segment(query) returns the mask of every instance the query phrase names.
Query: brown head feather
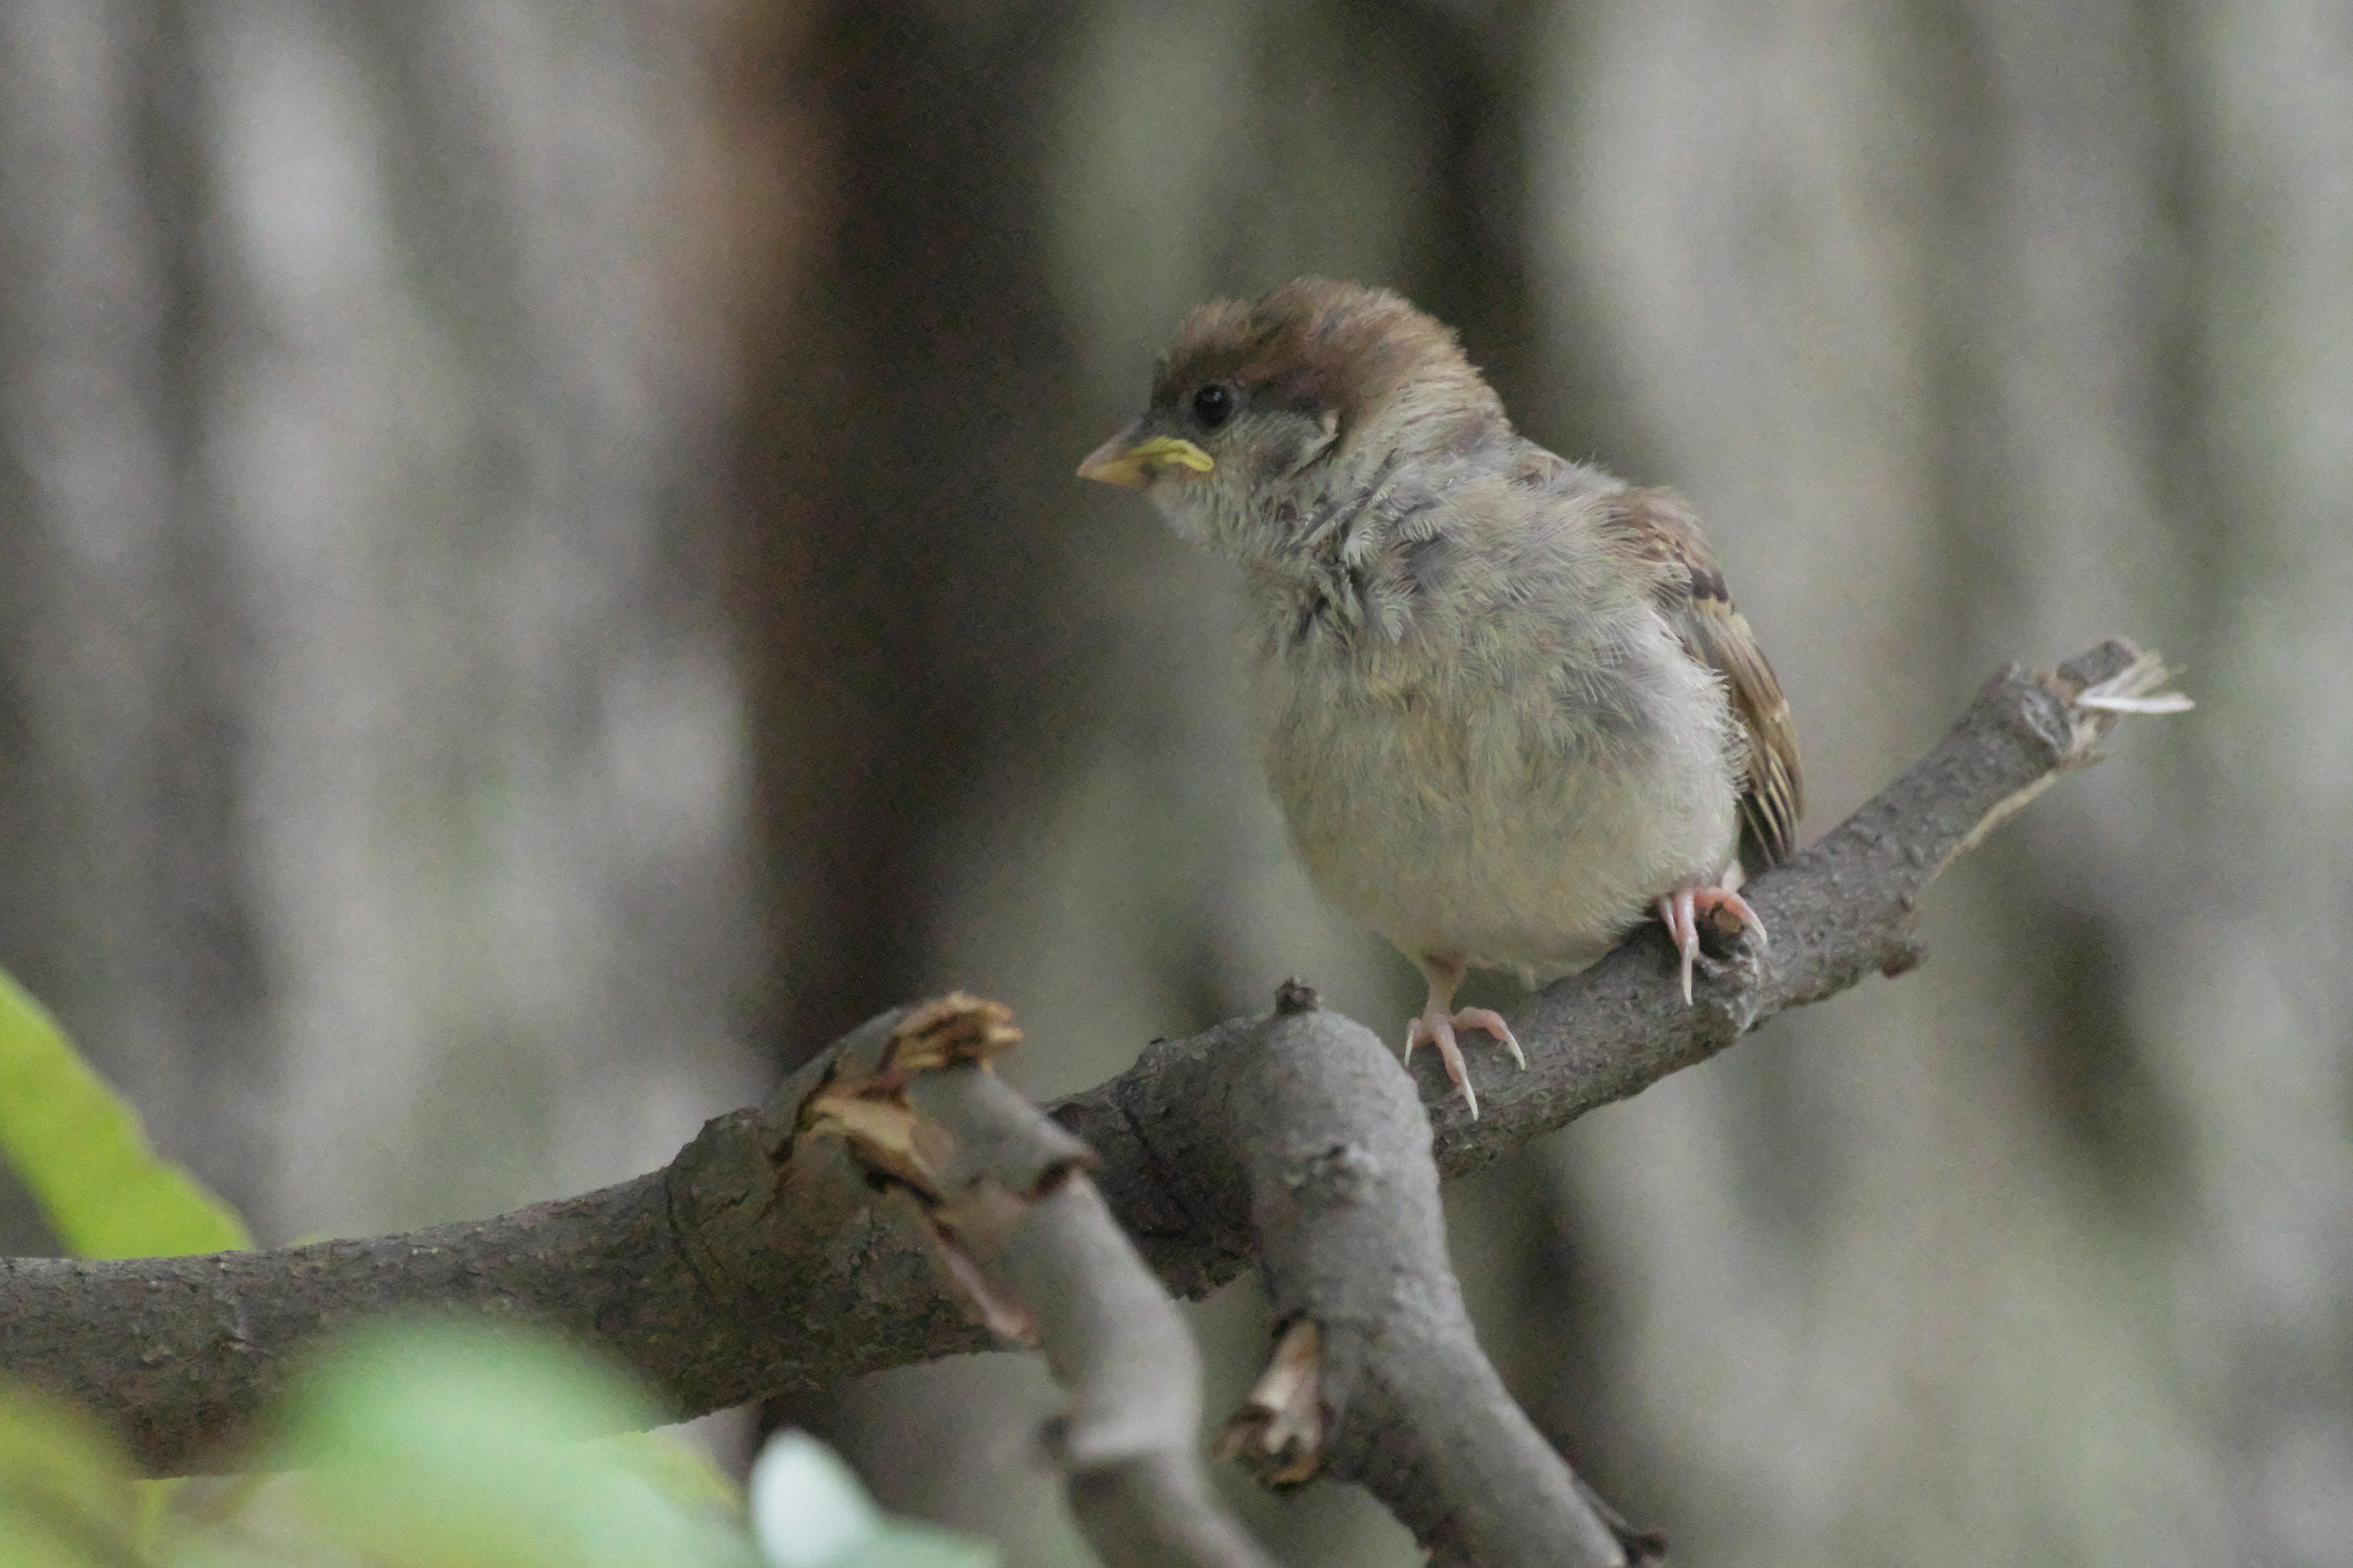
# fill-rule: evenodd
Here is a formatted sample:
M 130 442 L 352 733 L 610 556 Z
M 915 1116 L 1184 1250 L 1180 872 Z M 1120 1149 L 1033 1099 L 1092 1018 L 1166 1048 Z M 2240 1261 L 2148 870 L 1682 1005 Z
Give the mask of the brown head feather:
M 1252 300 L 1218 300 L 1189 312 L 1154 382 L 1153 406 L 1174 407 L 1203 384 L 1229 381 L 1252 397 L 1312 414 L 1336 411 L 1345 431 L 1382 410 L 1409 388 L 1445 389 L 1449 404 L 1467 416 L 1503 420 L 1502 405 L 1464 356 L 1452 331 L 1390 290 L 1303 277 Z

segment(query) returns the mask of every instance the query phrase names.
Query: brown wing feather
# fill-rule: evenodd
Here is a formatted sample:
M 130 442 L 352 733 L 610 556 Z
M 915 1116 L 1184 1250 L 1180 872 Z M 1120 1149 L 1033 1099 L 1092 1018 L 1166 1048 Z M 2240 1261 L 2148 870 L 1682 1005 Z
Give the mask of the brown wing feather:
M 1735 607 L 1710 548 L 1687 504 L 1671 489 L 1654 488 L 1626 490 L 1609 517 L 1630 550 L 1660 568 L 1653 595 L 1693 658 L 1721 675 L 1746 744 L 1746 774 L 1741 798 L 1744 858 L 1755 870 L 1780 863 L 1793 851 L 1803 802 L 1799 746 L 1789 705 L 1746 618 Z

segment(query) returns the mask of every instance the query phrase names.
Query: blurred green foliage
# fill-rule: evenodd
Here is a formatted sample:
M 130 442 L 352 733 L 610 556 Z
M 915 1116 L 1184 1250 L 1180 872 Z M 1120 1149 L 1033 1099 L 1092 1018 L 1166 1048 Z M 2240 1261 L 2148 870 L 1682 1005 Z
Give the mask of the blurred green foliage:
M 34 1391 L 0 1386 L 0 1563 L 10 1568 L 89 1568 L 139 1563 L 139 1510 L 128 1467 L 111 1438 L 79 1412 Z
M 295 1564 L 365 1563 L 376 1568 L 991 1568 L 999 1559 L 983 1544 L 884 1516 L 832 1452 L 800 1433 L 780 1436 L 755 1467 L 752 1500 L 690 1445 L 670 1434 L 634 1432 L 659 1414 L 624 1375 L 547 1335 L 511 1329 L 429 1322 L 378 1325 L 332 1348 L 276 1415 L 249 1476 L 195 1480 L 164 1489 L 135 1481 L 127 1454 L 89 1418 L 31 1389 L 0 1387 L 0 1568 L 291 1568 Z
M 77 1257 L 109 1258 L 182 1255 L 245 1248 L 251 1241 L 239 1216 L 182 1167 L 159 1156 L 148 1143 L 141 1118 L 83 1059 L 50 1016 L 9 976 L 0 970 L 0 1152 L 41 1204 L 53 1228 Z
M 269 1568 L 350 1563 L 379 1568 L 993 1568 L 997 1553 L 977 1542 L 883 1516 L 839 1458 L 804 1434 L 782 1434 L 755 1465 L 751 1498 L 691 1445 L 653 1427 L 661 1414 L 623 1372 L 543 1332 L 449 1321 L 383 1323 L 327 1347 L 269 1422 L 250 1475 L 176 1482 L 141 1482 L 122 1446 L 90 1416 L 37 1390 L 0 1381 L 0 1568 Z M 161 1256 L 246 1247 L 248 1236 L 235 1212 L 148 1145 L 139 1118 L 79 1057 L 45 1010 L 0 973 L 0 1150 L 41 1199 L 58 1233 L 83 1257 Z

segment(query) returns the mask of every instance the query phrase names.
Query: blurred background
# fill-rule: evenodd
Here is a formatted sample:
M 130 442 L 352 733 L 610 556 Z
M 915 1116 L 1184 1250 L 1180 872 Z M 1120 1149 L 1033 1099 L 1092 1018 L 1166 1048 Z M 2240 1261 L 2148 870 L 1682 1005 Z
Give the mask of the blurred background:
M 1535 437 L 1693 495 L 1797 708 L 1819 834 L 1928 745 L 2000 661 L 2051 662 L 2123 633 L 2186 663 L 2195 715 L 2131 727 L 2114 763 L 2059 787 L 1936 889 L 1926 970 L 1772 1022 L 1751 1042 L 1452 1188 L 1457 1254 L 1490 1347 L 1533 1414 L 1609 1496 L 1694 1564 L 2327 1564 L 2353 1558 L 2353 15 L 2338 3 L 1496 1 L 848 0 L 834 5 L 470 0 L 11 0 L 0 5 L 0 961 L 56 1009 L 182 1157 L 279 1242 L 481 1215 L 638 1173 L 871 1010 L 947 984 L 1005 998 L 1029 1027 L 1020 1081 L 1053 1094 L 1123 1068 L 1146 1040 L 1261 1007 L 1289 972 L 1388 1032 L 1419 997 L 1407 964 L 1320 907 L 1288 857 L 1248 750 L 1228 584 L 1127 498 L 1075 482 L 1075 459 L 1140 405 L 1152 355 L 1188 304 L 1313 270 L 1395 284 L 1452 322 Z M 992 1533 L 1017 1564 L 1082 1563 L 1029 1437 L 1053 1394 L 1031 1363 L 994 1356 L 870 1379 L 781 1411 L 840 1442 L 890 1505 Z M 1326 1488 L 1251 1515 L 1295 1563 L 1406 1564 L 1410 1542 L 1363 1499 Z M 1220 1407 L 1260 1353 L 1263 1307 L 1243 1285 L 1198 1310 Z M 0 1198 L 5 1251 L 51 1246 L 16 1194 Z

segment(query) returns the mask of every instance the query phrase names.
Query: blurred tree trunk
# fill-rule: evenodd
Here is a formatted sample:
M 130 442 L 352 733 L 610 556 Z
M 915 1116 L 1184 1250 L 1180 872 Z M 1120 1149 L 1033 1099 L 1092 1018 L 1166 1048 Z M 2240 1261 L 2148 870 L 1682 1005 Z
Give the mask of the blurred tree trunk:
M 776 329 L 752 342 L 737 463 L 739 502 L 756 521 L 734 592 L 749 638 L 758 812 L 777 994 L 769 1026 L 783 1067 L 935 977 L 932 944 L 958 823 L 986 787 L 1026 797 L 1047 787 L 1066 748 L 1087 729 L 1077 653 L 1096 616 L 1070 592 L 1071 543 L 1041 501 L 1071 467 L 1054 436 L 1066 426 L 1072 343 L 1038 269 L 1037 104 L 1050 76 L 1060 6 L 834 5 L 814 19 L 774 87 L 807 113 L 818 158 L 807 215 L 807 268 Z
M 2340 748 L 2342 703 L 2255 695 L 2252 626 L 2274 627 L 2272 671 L 2332 669 L 2319 630 L 2343 617 L 2283 608 L 2283 570 L 2316 595 L 2345 579 L 2347 465 L 2296 461 L 2294 432 L 2353 407 L 2343 369 L 2290 346 L 2335 340 L 2353 309 L 2343 142 L 2353 121 L 2353 41 L 2283 15 L 1997 0 L 1894 12 L 1803 4 L 1731 22 L 1711 6 L 1598 7 L 1553 44 L 1545 264 L 1573 318 L 1598 324 L 1648 466 L 1696 495 L 1799 709 L 1820 827 L 1905 753 L 1990 658 L 2059 654 L 2094 627 L 2146 635 L 2193 668 L 2202 710 L 2063 795 L 1938 897 L 1922 981 L 1791 1018 L 1761 1041 L 1563 1142 L 1592 1293 L 1574 1338 L 1595 1357 L 1564 1389 L 1607 1391 L 1580 1424 L 1611 1454 L 1596 1479 L 1651 1515 L 1675 1521 L 1699 1561 L 2337 1562 L 2353 1485 L 2348 1387 L 2318 1344 L 2342 1340 L 2348 1242 L 2342 1038 L 2296 1020 L 2340 1015 L 2291 955 L 2341 948 L 2343 900 L 2317 892 L 2288 822 L 2342 812 L 2342 771 L 2306 763 Z M 2219 1384 L 2183 1374 L 2184 1342 L 2199 1342 Z M 2254 740 L 2286 710 L 2303 713 L 2294 742 Z M 2290 1109 L 2315 1070 L 2337 1087 Z
M 754 1079 L 728 1035 L 753 960 L 740 836 L 740 705 L 712 594 L 723 517 L 702 479 L 729 395 L 709 288 L 704 65 L 685 16 L 522 3 L 343 7 L 290 0 L 213 0 L 172 6 L 10 6 L 2 16 L 0 380 L 7 393 L 0 547 L 8 638 L 0 656 L 0 950 L 149 1110 L 162 1139 L 252 1213 L 265 1234 L 366 1230 L 505 1205 L 641 1169 Z
M 185 16 L 176 5 L 11 6 L 0 12 L 0 960 L 51 1006 L 146 1110 L 156 1134 L 231 1194 L 251 1202 L 268 1168 L 264 1131 L 238 1107 L 255 1068 L 268 968 L 239 865 L 246 842 L 236 794 L 245 721 L 236 686 L 248 641 L 215 510 L 191 472 L 201 437 L 199 230 L 206 181 L 193 154 L 196 116 Z M 16 1231 L 11 1247 L 37 1247 L 31 1232 Z
M 1039 268 L 1039 113 L 1062 7 L 862 4 L 828 6 L 741 89 L 795 107 L 812 149 L 801 242 L 807 263 L 769 331 L 750 339 L 733 485 L 749 525 L 730 598 L 744 630 L 754 749 L 755 820 L 775 990 L 762 1026 L 779 1068 L 789 1068 L 864 1017 L 928 988 L 985 980 L 944 971 L 937 941 L 970 823 L 986 801 L 1048 796 L 1091 722 L 1082 655 L 1101 617 L 1073 595 L 1072 548 L 1048 498 L 1063 479 L 1073 346 Z M 912 1394 L 871 1384 L 778 1404 L 770 1421 L 815 1427 L 843 1447 L 887 1504 L 956 1518 L 958 1485 L 990 1473 L 981 1449 L 1012 1428 L 1006 1376 L 980 1402 L 943 1408 L 937 1380 L 915 1372 Z M 982 1522 L 999 1539 L 1060 1513 L 1042 1475 L 1024 1510 L 987 1499 Z

